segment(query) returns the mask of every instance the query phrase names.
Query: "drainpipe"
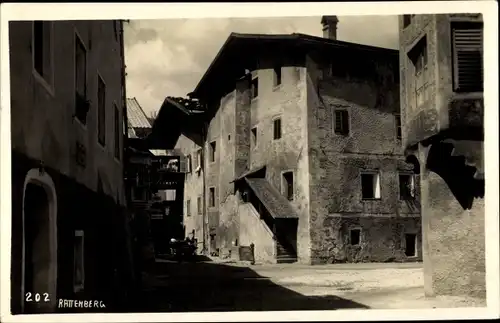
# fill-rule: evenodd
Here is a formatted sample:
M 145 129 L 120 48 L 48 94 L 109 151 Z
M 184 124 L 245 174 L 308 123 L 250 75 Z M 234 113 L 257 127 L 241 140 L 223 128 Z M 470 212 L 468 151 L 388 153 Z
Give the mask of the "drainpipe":
M 121 72 L 122 84 L 122 101 L 123 99 L 122 108 L 124 125 L 125 129 L 123 129 L 123 143 L 122 150 L 123 158 L 122 162 L 123 168 L 123 178 L 126 179 L 126 171 L 128 168 L 129 162 L 128 158 L 129 158 L 127 149 L 128 145 L 128 123 L 126 89 L 126 79 L 124 49 L 124 27 L 123 29 L 124 20 L 120 20 L 120 39 L 119 37 L 120 45 L 120 54 L 122 62 Z M 124 183 L 125 191 L 126 205 L 129 206 L 131 205 L 131 197 L 128 188 L 129 188 L 127 183 Z
M 202 180 L 203 190 L 203 197 L 202 195 L 203 203 L 202 227 L 203 241 L 203 250 L 208 253 L 207 242 L 207 233 L 209 233 L 208 223 L 207 218 L 208 220 L 206 197 L 206 172 L 204 160 L 204 156 L 205 144 L 207 137 L 207 127 L 205 121 L 203 121 L 202 132 L 202 140 L 201 159 L 202 167 L 201 171 L 203 172 Z

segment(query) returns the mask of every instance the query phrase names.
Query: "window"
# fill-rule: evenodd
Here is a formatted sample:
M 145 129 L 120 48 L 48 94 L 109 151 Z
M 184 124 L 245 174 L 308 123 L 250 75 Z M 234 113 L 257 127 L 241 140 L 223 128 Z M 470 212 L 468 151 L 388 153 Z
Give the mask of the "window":
M 414 198 L 415 194 L 414 176 L 411 174 L 400 174 L 399 177 L 399 182 L 400 200 L 410 200 Z
M 52 81 L 52 60 L 51 56 L 52 28 L 52 22 L 46 21 L 34 21 L 33 26 L 33 66 L 37 73 L 42 77 L 50 84 Z
M 186 172 L 189 173 L 193 172 L 192 171 L 192 157 L 191 155 L 187 155 L 186 160 L 187 158 L 187 168 Z
M 203 208 L 202 205 L 202 198 L 200 195 L 197 199 L 197 211 L 198 215 L 201 215 L 202 213 Z
M 411 24 L 412 20 L 415 15 L 403 15 L 403 28 L 405 28 Z
M 86 118 L 89 108 L 87 100 L 87 85 L 86 78 L 87 80 L 86 50 L 80 38 L 75 34 L 75 102 L 76 108 L 75 115 L 82 124 L 86 124 Z
M 353 246 L 355 246 L 360 245 L 361 235 L 361 229 L 357 228 L 355 228 L 349 230 L 349 244 Z
M 255 127 L 251 129 L 251 144 L 255 147 L 257 144 L 257 127 Z
M 430 73 L 428 67 L 427 41 L 425 35 L 414 47 L 409 53 L 409 57 L 413 64 L 413 71 L 414 69 L 413 77 L 409 78 L 410 87 L 411 89 L 409 97 L 411 101 L 409 105 L 413 108 L 421 106 L 430 99 L 430 94 L 429 77 Z
M 120 128 L 119 130 L 120 122 L 120 115 L 119 110 L 116 104 L 114 104 L 114 112 L 115 116 L 114 121 L 114 137 L 115 141 L 114 146 L 114 154 L 115 156 L 119 161 L 120 157 Z
M 294 179 L 293 172 L 286 172 L 281 176 L 283 176 L 282 187 L 283 193 L 287 198 L 290 201 L 294 199 Z
M 347 110 L 345 109 L 335 109 L 334 116 L 334 130 L 335 134 L 343 135 L 345 136 L 349 135 L 349 115 Z
M 452 23 L 451 27 L 452 33 L 452 42 L 454 81 L 454 90 L 457 92 L 466 92 L 483 91 L 483 28 L 482 23 L 472 22 L 464 23 Z
M 282 135 L 281 123 L 281 119 L 279 118 L 278 118 L 273 121 L 273 139 L 276 140 L 280 139 Z
M 216 188 L 212 187 L 210 188 L 209 189 L 209 206 L 211 207 L 215 207 L 215 189 Z
M 374 173 L 362 173 L 361 175 L 362 195 L 362 199 L 380 199 L 381 195 L 380 194 L 380 177 L 378 173 L 372 172 Z
M 165 193 L 165 200 L 168 201 L 175 201 L 176 199 L 176 190 L 174 189 L 168 189 L 164 191 Z
M 401 117 L 398 113 L 396 116 L 395 114 L 396 131 L 396 138 L 400 140 L 402 137 L 402 132 Z
M 191 201 L 188 199 L 186 202 L 186 214 L 188 217 L 191 216 Z
M 74 291 L 77 292 L 82 291 L 84 287 L 85 276 L 84 255 L 84 232 L 80 230 L 75 231 L 74 242 Z
M 216 158 L 216 141 L 214 141 L 210 143 L 210 162 L 215 162 Z
M 106 107 L 106 87 L 104 82 L 100 76 L 98 76 L 98 104 L 98 142 L 103 146 L 105 145 L 105 141 L 106 137 L 105 134 L 106 128 L 105 130 Z
M 280 65 L 279 67 L 275 67 L 273 71 L 274 73 L 274 87 L 281 85 L 282 81 L 282 69 Z
M 231 140 L 231 136 L 232 135 L 228 134 L 228 142 L 232 141 Z
M 251 84 L 251 98 L 254 99 L 258 97 L 258 77 L 256 77 L 252 79 Z
M 408 233 L 406 234 L 405 235 L 405 255 L 408 257 L 416 257 L 417 255 L 417 248 L 416 244 L 417 244 L 416 234 L 412 233 Z

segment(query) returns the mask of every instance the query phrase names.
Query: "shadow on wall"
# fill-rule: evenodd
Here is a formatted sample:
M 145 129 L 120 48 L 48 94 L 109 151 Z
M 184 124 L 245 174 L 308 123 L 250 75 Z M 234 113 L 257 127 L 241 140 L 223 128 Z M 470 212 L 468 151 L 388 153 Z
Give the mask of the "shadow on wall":
M 204 262 L 199 263 L 193 262 L 186 263 L 164 262 L 155 264 L 154 268 L 148 273 L 148 279 L 145 283 L 145 288 L 134 309 L 128 308 L 126 312 L 204 312 L 239 311 L 279 311 L 302 310 L 369 309 L 364 305 L 332 295 L 322 296 L 306 296 L 273 283 L 266 277 L 261 276 L 249 268 Z
M 474 198 L 484 198 L 485 187 L 485 183 L 484 179 L 474 179 L 477 168 L 465 164 L 465 156 L 452 156 L 453 144 L 447 143 L 438 143 L 432 145 L 429 152 L 427 160 L 427 169 L 436 173 L 444 180 L 453 194 L 464 210 L 472 209 Z

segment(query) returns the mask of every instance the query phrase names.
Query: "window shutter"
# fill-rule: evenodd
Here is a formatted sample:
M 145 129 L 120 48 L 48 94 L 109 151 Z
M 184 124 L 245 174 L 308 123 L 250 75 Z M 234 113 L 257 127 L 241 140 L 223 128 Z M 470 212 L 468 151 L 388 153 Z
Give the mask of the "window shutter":
M 481 91 L 483 88 L 483 59 L 482 55 L 483 39 L 483 30 L 476 25 L 474 26 L 470 25 L 454 26 L 452 28 L 454 68 L 454 73 L 455 91 Z
M 181 173 L 186 173 L 187 171 L 187 160 L 186 156 L 181 155 L 179 158 L 179 169 Z

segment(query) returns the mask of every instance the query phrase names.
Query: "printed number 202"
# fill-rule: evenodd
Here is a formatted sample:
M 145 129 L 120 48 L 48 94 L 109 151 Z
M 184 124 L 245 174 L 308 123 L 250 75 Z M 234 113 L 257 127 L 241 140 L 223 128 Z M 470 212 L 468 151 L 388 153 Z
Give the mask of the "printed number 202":
M 36 302 L 40 302 L 42 297 L 42 295 L 38 293 L 33 294 L 33 299 L 32 297 L 32 293 L 28 292 L 25 296 L 26 296 L 26 302 L 30 302 L 34 300 Z M 43 293 L 43 302 L 50 302 L 49 295 L 48 293 Z

